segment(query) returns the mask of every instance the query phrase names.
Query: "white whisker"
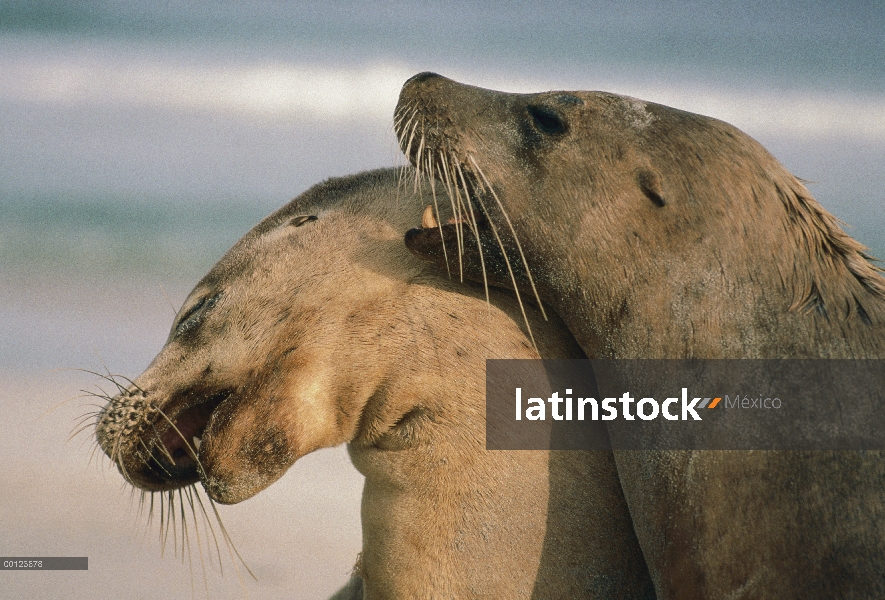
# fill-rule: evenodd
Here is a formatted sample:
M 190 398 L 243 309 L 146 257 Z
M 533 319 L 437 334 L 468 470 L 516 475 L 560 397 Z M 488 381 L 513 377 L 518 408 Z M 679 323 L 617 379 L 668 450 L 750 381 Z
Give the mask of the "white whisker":
M 409 135 L 408 141 L 403 150 L 406 157 L 411 156 L 411 149 L 414 139 L 417 128 L 419 122 L 415 120 L 413 124 L 410 120 L 411 128 Z
M 467 199 L 468 209 L 468 213 L 476 240 L 478 252 L 480 260 L 483 282 L 487 303 L 490 304 L 490 298 L 488 284 L 488 280 L 478 224 L 469 199 L 469 188 L 462 170 L 460 164 L 456 164 L 458 174 L 464 189 L 464 194 Z
M 426 158 L 427 168 L 434 208 L 435 213 L 442 245 L 444 259 L 446 266 L 448 276 L 451 278 L 451 272 L 448 259 L 445 241 L 436 193 L 436 187 L 434 183 L 434 170 L 432 156 L 428 153 Z
M 205 521 L 214 542 L 219 565 L 219 569 L 223 576 L 223 568 L 220 547 L 218 543 L 216 534 L 205 508 L 200 495 L 196 489 L 195 490 L 194 494 L 199 505 Z M 207 537 L 207 549 L 211 558 L 211 546 L 208 545 L 208 535 Z
M 471 155 L 469 158 L 487 187 L 492 196 L 495 200 L 507 224 L 517 248 L 531 286 L 534 295 L 538 303 L 538 305 L 544 319 L 547 320 L 547 316 L 539 294 L 537 290 L 526 259 L 517 235 L 507 212 L 503 204 L 499 198 L 480 167 L 475 161 Z M 483 210 L 488 214 L 487 210 Z
M 425 144 L 424 122 L 423 119 L 420 123 L 421 131 L 420 139 L 418 149 L 416 155 L 416 164 L 420 164 L 420 160 L 423 155 Z M 419 182 L 421 175 L 421 168 L 415 168 L 414 191 L 417 194 L 419 190 Z
M 208 587 L 208 582 L 200 532 L 196 511 L 193 500 L 192 491 L 193 486 L 184 487 L 186 497 L 193 516 L 193 523 L 195 535 L 197 540 L 196 545 L 199 553 L 200 563 L 206 596 L 208 600 L 209 596 Z
M 453 179 L 449 169 L 449 164 L 448 155 L 440 151 L 440 163 L 443 168 L 442 171 L 446 188 L 454 214 L 456 229 L 456 239 L 458 250 L 458 254 L 459 278 L 462 283 L 464 281 L 463 260 L 463 219 L 461 213 L 461 204 L 456 200 L 456 196 L 453 189 Z
M 477 194 L 476 197 L 481 209 L 487 216 L 487 220 L 502 253 L 513 287 L 528 334 L 534 348 L 537 350 L 537 346 L 534 339 L 530 323 L 528 319 L 511 263 L 496 227 L 492 219 L 488 215 L 488 211 L 482 199 L 481 194 Z M 468 158 L 480 174 L 483 173 L 470 155 Z M 539 306 L 541 304 L 540 299 L 538 299 Z M 525 266 L 528 271 L 528 265 Z M 541 307 L 542 312 L 544 307 Z
M 257 579 L 254 574 L 242 558 L 233 543 L 221 519 L 214 502 L 210 498 L 209 503 L 214 513 L 221 532 L 223 540 L 230 556 L 241 587 L 248 600 L 249 596 L 242 575 L 237 564 L 237 558 L 252 578 L 257 581 Z M 236 559 L 233 558 L 235 554 Z

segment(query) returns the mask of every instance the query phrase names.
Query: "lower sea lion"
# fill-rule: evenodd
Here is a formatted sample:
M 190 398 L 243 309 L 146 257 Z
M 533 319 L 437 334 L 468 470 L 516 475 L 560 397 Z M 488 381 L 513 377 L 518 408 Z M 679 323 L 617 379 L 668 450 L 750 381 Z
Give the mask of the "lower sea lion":
M 859 243 L 847 235 L 801 184 L 756 141 L 725 122 L 636 99 L 603 92 L 502 93 L 461 84 L 432 73 L 421 73 L 405 82 L 394 117 L 402 151 L 424 174 L 445 184 L 461 217 L 453 223 L 409 231 L 406 244 L 419 255 L 473 279 L 514 288 L 524 297 L 537 296 L 556 310 L 590 358 L 885 358 L 885 282 Z M 622 452 L 615 452 L 618 471 L 659 598 L 712 598 L 885 597 L 885 462 L 881 452 Z
M 654 591 L 633 530 L 611 452 L 485 451 L 485 359 L 490 358 L 583 357 L 581 349 L 559 321 L 544 322 L 535 308 L 525 312 L 534 333 L 534 346 L 526 336 L 519 307 L 505 294 L 492 292 L 487 302 L 480 288 L 465 290 L 404 249 L 400 239 L 411 219 L 411 201 L 393 202 L 399 190 L 396 172 L 388 169 L 319 184 L 261 222 L 229 250 L 192 291 L 175 320 L 166 345 L 144 373 L 112 399 L 98 417 L 96 435 L 101 446 L 131 484 L 148 491 L 172 490 L 200 482 L 211 499 L 227 504 L 245 500 L 274 482 L 300 457 L 316 449 L 346 443 L 354 465 L 366 478 L 362 504 L 363 548 L 356 576 L 335 598 L 652 598 Z

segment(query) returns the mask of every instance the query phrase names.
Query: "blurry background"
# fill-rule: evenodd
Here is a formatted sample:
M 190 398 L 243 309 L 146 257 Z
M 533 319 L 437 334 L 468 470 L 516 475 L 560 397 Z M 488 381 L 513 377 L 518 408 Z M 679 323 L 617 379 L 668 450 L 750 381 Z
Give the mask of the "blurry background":
M 78 368 L 136 376 L 163 345 L 173 315 L 191 287 L 231 244 L 264 215 L 323 178 L 401 163 L 390 121 L 401 82 L 416 72 L 430 69 L 467 83 L 511 91 L 598 89 L 627 94 L 728 120 L 758 139 L 809 187 L 820 203 L 852 226 L 848 232 L 885 257 L 885 6 L 881 1 L 612 2 L 471 1 L 455 4 L 408 2 L 252 2 L 110 0 L 0 1 L 0 556 L 89 556 L 89 572 L 0 572 L 2 598 L 181 598 L 206 596 L 197 554 L 192 581 L 186 559 L 161 558 L 156 523 L 148 536 L 120 476 L 102 460 L 90 460 L 89 432 L 64 445 L 75 417 L 89 410 L 82 398 L 52 407 L 100 384 L 99 378 L 67 369 Z M 246 583 L 251 598 L 324 598 L 346 580 L 360 545 L 359 512 L 360 479 L 340 447 L 304 458 L 279 483 L 242 504 L 220 510 L 239 549 L 260 580 Z M 223 578 L 213 566 L 206 577 L 212 598 L 245 597 L 227 559 Z

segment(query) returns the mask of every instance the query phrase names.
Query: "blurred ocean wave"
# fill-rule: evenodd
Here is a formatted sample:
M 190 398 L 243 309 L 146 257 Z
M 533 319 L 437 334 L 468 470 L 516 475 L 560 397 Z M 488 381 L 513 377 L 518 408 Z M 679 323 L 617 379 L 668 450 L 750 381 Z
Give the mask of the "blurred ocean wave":
M 119 34 L 99 36 L 26 28 L 0 31 L 0 263 L 6 271 L 138 276 L 171 273 L 196 280 L 252 224 L 302 190 L 324 178 L 402 162 L 391 128 L 392 115 L 402 81 L 423 67 L 415 57 L 388 60 L 372 49 L 346 59 L 332 51 L 328 61 L 283 51 L 280 43 L 272 42 L 273 52 L 244 52 L 215 40 L 170 41 Z M 841 218 L 860 227 L 854 232 L 880 256 L 885 245 L 881 158 L 885 158 L 885 89 L 826 89 L 814 81 L 805 86 L 779 87 L 763 78 L 750 85 L 657 75 L 654 61 L 618 74 L 611 71 L 585 72 L 576 64 L 548 72 L 450 58 L 437 62 L 444 74 L 479 85 L 522 92 L 561 88 L 606 89 L 716 117 L 737 125 L 764 143 L 799 176 L 819 183 L 811 191 Z
M 232 56 L 201 58 L 186 50 L 176 53 L 163 52 L 154 47 L 140 47 L 116 41 L 94 42 L 84 46 L 83 41 L 48 39 L 43 36 L 13 36 L 0 41 L 0 101 L 52 105 L 112 108 L 125 107 L 157 108 L 173 111 L 213 112 L 278 120 L 296 119 L 303 123 L 337 122 L 361 119 L 390 120 L 400 86 L 412 73 L 409 68 L 376 62 L 357 66 L 242 60 Z
M 194 283 L 219 259 L 228 248 L 269 211 L 262 206 L 229 202 L 208 204 L 145 200 L 133 202 L 131 198 L 106 196 L 72 198 L 56 196 L 16 196 L 0 192 L 0 262 L 6 275 L 26 275 L 59 273 L 68 276 L 121 277 L 163 276 L 173 280 L 188 280 Z
M 185 48 L 163 48 L 113 39 L 84 41 L 77 39 L 18 34 L 0 36 L 0 101 L 60 107 L 81 107 L 85 110 L 135 108 L 216 113 L 232 118 L 258 118 L 271 121 L 296 121 L 303 124 L 338 125 L 362 121 L 390 123 L 400 87 L 409 76 L 423 69 L 421 63 L 407 58 L 396 63 L 375 58 L 349 61 L 304 62 L 273 57 L 260 60 L 221 49 L 216 53 Z M 878 92 L 862 89 L 824 89 L 810 81 L 807 86 L 781 85 L 771 82 L 713 82 L 683 78 L 667 81 L 654 77 L 654 65 L 632 70 L 631 76 L 523 73 L 514 70 L 485 68 L 453 62 L 443 73 L 474 84 L 526 93 L 560 88 L 601 89 L 630 95 L 723 119 L 755 134 L 766 133 L 813 139 L 835 135 L 885 142 L 885 89 Z

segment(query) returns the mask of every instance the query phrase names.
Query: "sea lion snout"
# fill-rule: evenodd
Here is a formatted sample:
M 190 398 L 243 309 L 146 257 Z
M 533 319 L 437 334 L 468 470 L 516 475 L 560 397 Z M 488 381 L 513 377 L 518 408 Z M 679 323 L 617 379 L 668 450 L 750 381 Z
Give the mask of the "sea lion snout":
M 490 126 L 501 130 L 499 123 L 508 123 L 502 129 L 512 128 L 513 109 L 517 107 L 510 96 L 482 88 L 463 84 L 434 73 L 421 73 L 406 81 L 402 88 L 394 115 L 395 127 L 402 150 L 414 165 L 429 158 L 423 150 L 430 147 L 448 151 L 458 150 L 459 160 L 466 162 L 466 156 L 479 149 L 471 147 L 471 141 L 482 129 Z M 448 176 L 452 183 L 456 182 L 459 176 L 457 172 L 450 172 Z M 435 169 L 445 169 L 444 160 L 436 160 Z M 482 115 L 494 115 L 494 119 L 482 118 Z M 439 180 L 443 180 L 447 176 L 440 174 Z
M 125 478 L 135 486 L 148 491 L 172 489 L 198 481 L 200 476 L 199 455 L 202 439 L 214 412 L 232 393 L 228 391 L 216 392 L 200 388 L 176 389 L 173 385 L 167 388 L 162 385 L 162 378 L 155 377 L 157 369 L 149 369 L 143 377 L 111 399 L 101 412 L 96 427 L 96 436 L 100 447 L 114 461 Z

